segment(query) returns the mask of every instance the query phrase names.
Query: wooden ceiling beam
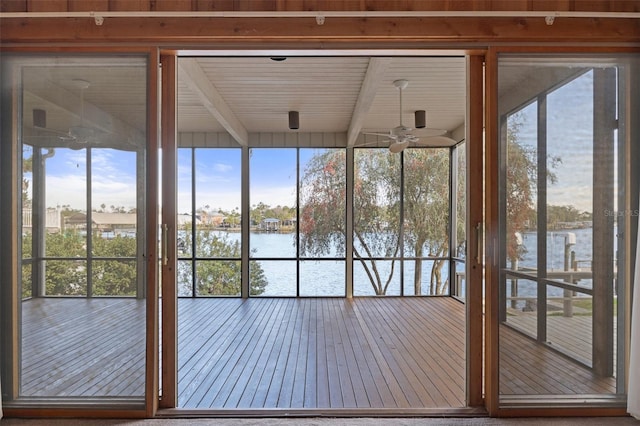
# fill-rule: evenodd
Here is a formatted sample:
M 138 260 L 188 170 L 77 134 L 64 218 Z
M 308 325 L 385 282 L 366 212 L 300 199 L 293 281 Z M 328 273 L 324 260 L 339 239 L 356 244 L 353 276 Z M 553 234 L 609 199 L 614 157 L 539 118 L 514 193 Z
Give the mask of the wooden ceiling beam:
M 353 146 L 359 135 L 366 117 L 376 96 L 377 90 L 380 86 L 392 58 L 380 58 L 374 57 L 370 59 L 368 66 L 352 115 L 350 125 L 348 131 L 348 137 L 347 142 L 348 146 Z
M 195 58 L 183 58 L 178 62 L 179 70 L 179 77 L 194 93 L 201 101 L 203 105 L 211 114 L 232 136 L 238 143 L 244 146 L 248 145 L 249 137 L 248 132 L 210 80 Z

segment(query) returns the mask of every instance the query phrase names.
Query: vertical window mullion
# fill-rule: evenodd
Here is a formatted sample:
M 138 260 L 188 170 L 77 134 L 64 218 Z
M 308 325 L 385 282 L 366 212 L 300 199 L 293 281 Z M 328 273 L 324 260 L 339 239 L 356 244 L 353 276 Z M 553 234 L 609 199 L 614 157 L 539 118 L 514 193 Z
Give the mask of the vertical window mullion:
M 196 157 L 195 153 L 196 149 L 192 147 L 191 150 L 191 232 L 192 236 L 191 241 L 191 262 L 192 272 L 191 277 L 192 281 L 191 285 L 192 289 L 192 297 L 197 297 L 196 288 L 196 264 L 197 230 L 195 220 L 196 222 Z
M 544 281 L 547 275 L 547 166 L 546 162 L 547 158 L 547 110 L 546 105 L 547 97 L 545 92 L 538 97 L 537 122 L 537 200 L 538 222 L 537 238 L 538 266 L 537 274 L 538 278 L 537 291 L 537 309 L 538 313 L 537 322 L 537 340 L 544 343 L 547 339 L 546 325 L 547 305 L 547 287 Z
M 296 250 L 295 254 L 296 258 L 296 296 L 300 298 L 300 236 L 298 224 L 299 217 L 300 195 L 300 150 L 299 146 L 296 150 L 296 227 L 295 232 Z
M 404 296 L 404 269 L 405 263 L 404 230 L 404 179 L 405 175 L 404 170 L 404 151 L 400 153 L 400 181 L 399 202 L 400 206 L 399 217 L 399 228 L 398 243 L 400 247 L 400 296 Z
M 86 181 L 86 196 L 87 210 L 86 225 L 87 229 L 86 236 L 87 245 L 86 252 L 87 260 L 86 264 L 87 282 L 87 296 L 89 298 L 93 296 L 92 270 L 93 252 L 93 243 L 92 194 L 92 148 L 88 147 L 86 149 L 86 172 L 87 176 Z
M 346 148 L 346 188 L 345 192 L 346 196 L 345 221 L 346 219 L 345 230 L 345 257 L 346 276 L 345 285 L 345 293 L 347 298 L 353 298 L 353 284 L 354 260 L 353 249 L 354 219 L 354 210 L 353 212 L 354 200 L 354 148 L 351 146 Z

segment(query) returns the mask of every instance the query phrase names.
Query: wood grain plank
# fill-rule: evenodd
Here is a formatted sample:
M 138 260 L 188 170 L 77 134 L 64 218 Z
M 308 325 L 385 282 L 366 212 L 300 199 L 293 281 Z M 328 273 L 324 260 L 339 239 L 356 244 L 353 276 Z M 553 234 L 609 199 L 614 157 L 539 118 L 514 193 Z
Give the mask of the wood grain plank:
M 304 397 L 303 406 L 307 408 L 314 408 L 318 406 L 317 395 L 318 376 L 317 378 L 318 366 L 318 320 L 321 318 L 318 314 L 318 303 L 310 299 L 306 299 L 310 302 L 309 316 L 310 318 L 307 331 L 307 350 L 305 374 L 304 387 Z
M 341 301 L 353 311 L 352 322 L 345 327 L 346 333 L 354 351 L 355 364 L 358 366 L 359 372 L 363 382 L 364 388 L 368 403 L 368 406 L 380 408 L 386 407 L 382 397 L 383 393 L 388 407 L 393 407 L 395 402 L 384 377 L 379 368 L 368 341 L 365 336 L 365 332 L 366 325 L 362 322 L 355 305 L 347 301 Z
M 109 0 L 109 11 L 151 11 L 151 0 Z
M 265 310 L 269 308 L 270 299 L 264 303 L 256 305 L 255 310 L 249 301 L 244 301 L 240 307 L 235 311 L 231 319 L 215 336 L 207 340 L 207 344 L 200 349 L 201 355 L 196 367 L 198 384 L 195 392 L 189 396 L 187 406 L 196 407 L 211 407 L 214 401 L 221 401 L 218 397 L 221 386 L 224 386 L 226 377 L 225 373 L 229 372 L 235 364 L 239 355 L 249 342 L 253 334 L 246 331 L 246 325 L 259 321 Z M 191 378 L 187 375 L 180 376 L 179 383 L 183 381 L 193 387 Z
M 283 320 L 285 313 L 284 303 L 276 303 L 271 310 L 267 311 L 260 324 L 252 324 L 249 328 L 255 328 L 254 338 L 250 342 L 249 346 L 241 355 L 238 360 L 231 377 L 236 373 L 235 383 L 225 402 L 225 407 L 230 408 L 248 407 L 249 403 L 241 404 L 241 399 L 245 396 L 250 402 L 254 396 L 257 382 L 267 366 L 266 363 L 273 341 L 277 339 L 277 331 Z
M 348 349 L 349 343 L 346 339 L 345 333 L 342 331 L 346 325 L 340 307 L 335 302 L 331 304 L 331 314 L 336 320 L 336 326 L 334 330 L 334 337 L 335 341 L 334 348 L 336 352 L 337 370 L 340 387 L 344 408 L 353 408 L 357 407 L 357 402 L 356 391 L 352 382 L 349 369 L 349 364 Z
M 66 0 L 28 0 L 27 5 L 29 12 L 66 12 L 68 7 Z
M 316 408 L 330 408 L 330 397 L 328 375 L 328 369 L 326 343 L 325 331 L 327 325 L 325 319 L 324 299 L 316 303 L 316 367 L 315 365 L 316 373 L 315 378 Z
M 275 11 L 277 7 L 277 3 L 276 0 L 253 0 L 249 1 L 243 0 L 234 0 L 233 5 L 233 10 L 238 11 L 253 11 L 257 10 L 262 11 Z
M 307 361 L 309 338 L 309 331 L 311 320 L 311 314 L 312 304 L 310 304 L 308 299 L 300 299 L 299 303 L 301 304 L 303 313 L 302 317 L 302 321 L 298 330 L 299 336 L 298 350 L 294 366 L 292 370 L 292 382 L 290 406 L 296 408 L 301 408 L 304 406 L 305 394 L 305 389 L 306 371 L 308 366 Z
M 263 331 L 268 328 L 273 316 L 278 310 L 279 303 L 271 299 L 261 304 L 255 300 L 247 301 L 255 312 L 259 312 L 254 321 L 246 322 L 242 328 L 242 339 L 237 339 L 237 343 L 224 368 L 220 369 L 219 379 L 215 381 L 209 389 L 207 395 L 209 400 L 213 394 L 215 398 L 209 404 L 209 408 L 236 408 L 238 401 L 242 394 L 244 387 L 242 376 L 249 377 L 256 362 L 256 357 L 260 354 L 265 338 Z M 260 305 L 266 305 L 263 310 Z
M 27 0 L 4 0 L 0 2 L 0 12 L 27 12 L 28 10 L 27 4 Z
M 301 319 L 302 314 L 299 309 L 299 304 L 297 300 L 294 300 L 294 303 L 289 305 L 289 309 L 291 310 L 291 314 L 283 341 L 271 379 L 270 385 L 263 406 L 266 407 L 276 407 L 278 403 L 283 395 L 282 388 L 285 379 L 285 375 L 289 358 L 294 346 L 298 343 L 295 339 L 296 334 L 295 331 Z M 290 401 L 291 395 L 289 394 L 282 398 Z
M 291 317 L 291 309 L 292 299 L 282 300 L 279 316 L 276 319 L 267 343 L 264 348 L 262 354 L 255 364 L 255 368 L 243 394 L 238 404 L 238 407 L 254 408 L 263 408 L 264 404 L 279 355 L 283 343 L 285 339 L 284 336 Z
M 573 10 L 574 0 L 538 0 L 530 2 L 530 9 L 534 11 L 569 11 Z
M 280 407 L 289 407 L 292 405 L 293 393 L 295 382 L 295 377 L 301 350 L 302 329 L 304 325 L 305 315 L 304 311 L 306 306 L 302 303 L 302 298 L 296 301 L 296 319 L 293 330 L 291 344 L 286 358 L 286 362 L 284 366 L 281 384 L 278 394 L 277 402 L 275 406 Z
M 142 395 L 144 391 L 144 349 L 145 341 L 144 320 L 145 302 L 133 299 L 70 299 L 36 299 L 23 302 L 23 335 L 22 396 L 119 396 L 124 392 L 135 392 L 128 395 Z
M 346 338 L 350 343 L 351 355 L 353 358 L 350 368 L 357 368 L 354 372 L 357 385 L 355 389 L 360 398 L 356 398 L 358 406 L 379 406 L 383 403 L 379 390 L 375 384 L 380 382 L 379 378 L 372 375 L 372 369 L 369 368 L 367 361 L 368 356 L 364 354 L 370 354 L 371 350 L 366 339 L 360 340 L 360 336 L 364 336 L 365 332 L 364 327 L 353 303 L 347 300 L 341 300 L 340 302 L 343 313 L 345 324 L 342 328 L 344 331 Z M 373 371 L 377 371 L 374 366 L 376 364 L 372 365 Z
M 234 0 L 196 0 L 196 9 L 194 10 L 201 11 L 232 11 L 234 7 Z
M 515 394 L 564 394 L 568 395 L 581 394 L 615 393 L 615 379 L 598 377 L 588 369 L 568 360 L 563 356 L 537 343 L 533 340 L 504 325 L 500 327 L 500 367 L 501 374 L 500 385 L 501 390 L 506 383 L 515 384 L 516 389 Z
M 379 331 L 379 336 L 380 342 L 385 346 L 381 349 L 389 361 L 392 359 L 395 366 L 394 375 L 404 377 L 406 384 L 403 388 L 407 397 L 413 406 L 436 406 L 436 400 L 429 390 L 432 386 L 429 380 L 425 382 L 424 378 L 420 374 L 420 370 L 416 365 L 414 348 L 411 343 L 403 341 L 397 333 L 401 333 L 400 321 L 393 321 L 397 316 L 389 310 L 387 306 L 376 303 L 372 303 L 367 312 L 370 322 L 376 324 Z
M 191 11 L 193 7 L 193 0 L 151 0 L 150 5 L 150 10 L 155 11 Z
M 109 0 L 68 0 L 68 11 L 72 12 L 109 11 Z
M 323 315 L 325 322 L 325 338 L 324 345 L 325 355 L 327 362 L 327 366 L 329 401 L 329 407 L 344 407 L 343 396 L 340 384 L 339 375 L 337 350 L 336 343 L 335 331 L 339 325 L 336 322 L 333 306 L 334 301 L 331 299 L 325 299 L 323 302 Z

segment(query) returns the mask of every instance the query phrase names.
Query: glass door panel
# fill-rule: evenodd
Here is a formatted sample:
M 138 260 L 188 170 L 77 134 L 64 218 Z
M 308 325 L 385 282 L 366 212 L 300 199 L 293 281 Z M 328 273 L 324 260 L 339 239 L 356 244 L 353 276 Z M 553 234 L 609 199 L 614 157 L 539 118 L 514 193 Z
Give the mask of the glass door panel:
M 144 405 L 145 377 L 145 262 L 143 258 L 145 243 L 144 223 L 146 176 L 147 59 L 143 57 L 121 56 L 99 57 L 57 56 L 25 57 L 16 55 L 4 59 L 3 77 L 13 76 L 12 84 L 19 109 L 17 122 L 9 122 L 10 114 L 3 114 L 3 126 L 14 127 L 18 136 L 13 142 L 19 153 L 19 162 L 10 165 L 21 183 L 16 192 L 17 242 L 7 247 L 19 247 L 22 264 L 16 280 L 3 280 L 2 285 L 19 286 L 18 300 L 3 300 L 3 309 L 17 306 L 18 359 L 3 365 L 3 377 L 7 377 L 7 369 L 16 369 L 18 383 L 13 383 L 10 400 L 27 400 L 37 397 L 43 406 L 55 398 L 65 397 L 72 402 L 85 399 L 112 404 L 138 402 Z M 11 148 L 3 139 L 3 153 Z M 3 324 L 5 330 L 15 325 Z
M 637 111 L 626 111 L 624 100 L 628 95 L 629 78 L 637 78 L 637 64 L 623 57 L 617 59 L 592 57 L 576 58 L 507 56 L 499 60 L 499 80 L 503 171 L 500 176 L 502 245 L 500 289 L 500 395 L 504 405 L 514 398 L 550 395 L 557 396 L 623 394 L 626 342 L 615 336 L 625 336 L 625 311 L 631 284 L 626 272 L 630 259 L 625 250 L 628 238 L 635 242 L 631 227 L 637 219 L 626 213 L 634 211 L 627 194 L 638 193 L 637 182 L 630 181 L 625 171 L 633 155 L 627 143 L 625 117 L 637 116 Z

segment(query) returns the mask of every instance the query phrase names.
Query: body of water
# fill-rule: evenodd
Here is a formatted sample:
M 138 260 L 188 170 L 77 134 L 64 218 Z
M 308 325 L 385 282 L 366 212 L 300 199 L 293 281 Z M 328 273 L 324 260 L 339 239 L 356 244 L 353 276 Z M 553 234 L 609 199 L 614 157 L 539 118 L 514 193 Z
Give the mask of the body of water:
M 339 258 L 345 255 L 337 252 L 334 247 L 322 258 L 305 260 L 301 259 L 297 270 L 295 233 L 282 233 L 251 232 L 250 237 L 251 258 L 261 266 L 268 283 L 263 296 L 296 296 L 298 292 L 302 296 L 345 296 L 346 268 L 346 261 Z M 549 271 L 562 271 L 565 267 L 565 253 L 572 253 L 578 269 L 590 270 L 592 258 L 592 228 L 585 228 L 547 232 L 547 266 Z M 414 280 L 415 262 L 410 260 L 393 262 L 377 260 L 375 266 L 378 274 L 384 283 L 391 276 L 386 295 L 415 295 Z M 536 231 L 522 234 L 522 242 L 525 252 L 518 265 L 520 269 L 527 268 L 536 269 L 538 264 Z M 354 295 L 365 296 L 376 295 L 365 267 L 360 261 L 354 261 Z M 422 295 L 430 294 L 431 273 L 434 261 L 424 260 L 422 268 Z M 519 296 L 535 296 L 537 287 L 536 282 L 519 279 L 518 286 Z M 218 235 L 224 235 L 230 241 L 239 241 L 242 236 L 239 232 L 218 231 Z M 445 262 L 441 270 L 441 282 L 446 282 L 449 275 L 449 262 Z M 562 289 L 549 287 L 548 296 L 562 296 Z M 590 289 L 592 285 L 591 279 L 581 279 L 577 284 Z M 459 273 L 464 273 L 464 262 L 457 265 Z M 373 261 L 366 261 L 370 272 L 373 273 Z M 572 243 L 569 248 L 565 248 L 566 241 Z M 574 236 L 567 239 L 569 233 Z M 405 292 L 400 292 L 403 285 Z
M 297 296 L 297 291 L 296 242 L 294 233 L 279 233 L 251 232 L 250 237 L 251 258 L 260 265 L 268 282 L 263 296 Z M 345 260 L 334 258 L 345 257 L 332 249 L 325 257 L 299 261 L 299 284 L 301 296 L 345 296 L 346 268 Z M 391 275 L 392 261 L 380 260 L 374 262 L 378 273 L 384 283 L 392 275 L 385 294 L 390 295 L 401 295 L 401 274 L 404 278 L 404 295 L 415 295 L 414 279 L 415 261 L 396 261 Z M 354 266 L 354 295 L 361 296 L 376 295 L 365 268 L 361 262 L 355 261 Z M 429 294 L 433 261 L 425 260 L 422 265 L 422 295 Z M 241 233 L 218 231 L 230 241 L 238 241 L 241 237 Z M 445 261 L 441 271 L 441 282 L 446 282 L 449 274 L 449 262 Z M 365 261 L 372 271 L 372 261 Z M 188 283 L 181 283 L 181 287 L 187 288 Z M 180 294 L 186 294 L 187 290 L 183 290 Z
M 593 228 L 581 228 L 550 232 L 547 233 L 547 269 L 549 273 L 565 270 L 565 256 L 569 255 L 569 259 L 575 259 L 575 264 L 569 262 L 568 267 L 583 271 L 592 271 L 592 254 Z M 518 265 L 519 269 L 529 268 L 534 270 L 538 267 L 539 261 L 537 253 L 537 232 L 530 232 L 522 234 L 525 252 Z M 537 293 L 537 282 L 520 279 L 513 281 L 507 278 L 507 294 L 511 295 L 511 282 L 517 282 L 518 296 L 523 297 L 535 297 Z M 562 288 L 547 286 L 547 297 L 561 297 L 565 293 Z M 578 286 L 591 289 L 593 284 L 592 279 L 583 278 L 575 282 Z M 586 294 L 577 292 L 576 296 L 586 296 Z M 564 243 L 574 243 L 567 248 Z M 614 254 L 616 249 L 615 238 L 614 240 Z M 514 266 L 508 263 L 507 268 L 511 268 Z M 568 234 L 572 233 L 573 237 L 567 238 Z M 525 302 L 517 302 L 521 305 Z

